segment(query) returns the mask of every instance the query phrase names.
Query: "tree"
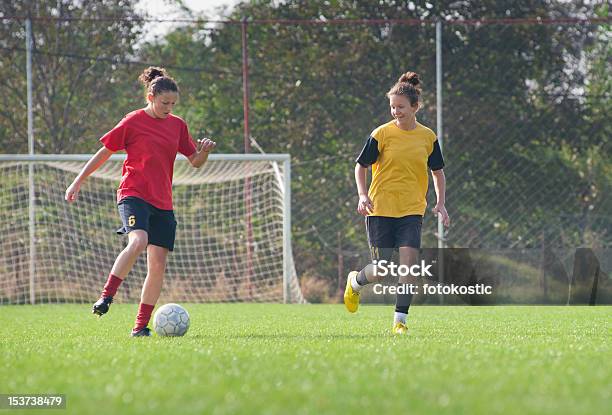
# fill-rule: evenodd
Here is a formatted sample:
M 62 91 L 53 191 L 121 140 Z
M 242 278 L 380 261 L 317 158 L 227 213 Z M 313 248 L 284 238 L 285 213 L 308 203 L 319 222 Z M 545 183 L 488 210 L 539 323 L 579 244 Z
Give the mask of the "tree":
M 25 36 L 24 17 L 32 16 L 33 51 L 32 62 L 33 81 L 34 124 L 37 153 L 53 153 L 93 151 L 95 139 L 114 126 L 135 102 L 127 102 L 124 90 L 133 88 L 137 74 L 131 66 L 122 64 L 134 54 L 134 46 L 142 25 L 142 19 L 134 10 L 135 1 L 114 0 L 94 1 L 49 0 L 17 2 L 2 0 L 2 15 L 8 17 L 0 30 L 1 48 L 0 67 L 7 76 L 0 77 L 3 98 L 12 105 L 11 111 L 2 111 L 0 118 L 0 151 L 12 153 L 27 152 Z
M 593 241 L 609 247 L 610 170 L 609 165 L 609 25 L 519 23 L 478 23 L 478 19 L 533 19 L 587 17 L 608 12 L 603 3 L 520 0 L 511 3 L 495 1 L 395 1 L 377 2 L 288 0 L 283 2 L 258 0 L 240 3 L 227 17 L 230 22 L 184 24 L 162 38 L 134 47 L 136 36 L 125 21 L 112 22 L 127 40 L 118 40 L 105 32 L 99 43 L 85 38 L 93 29 L 83 26 L 73 49 L 82 51 L 91 46 L 105 58 L 127 59 L 133 52 L 135 60 L 164 65 L 178 81 L 182 98 L 176 112 L 187 120 L 194 137 L 211 136 L 217 139 L 220 152 L 243 152 L 241 18 L 247 18 L 249 62 L 251 134 L 266 152 L 291 153 L 293 168 L 293 236 L 298 272 L 335 278 L 341 255 L 347 269 L 362 266 L 368 254 L 362 220 L 355 212 L 356 197 L 352 175 L 354 160 L 371 129 L 390 119 L 385 94 L 403 71 L 414 70 L 422 75 L 425 85 L 419 120 L 435 130 L 435 18 L 443 21 L 444 99 L 444 146 L 447 162 L 448 206 L 455 221 L 447 240 L 451 246 L 478 247 L 536 247 L 544 237 L 550 246 L 584 244 Z M 134 81 L 144 65 L 113 67 L 115 86 L 95 92 L 104 98 L 91 107 L 93 86 L 83 79 L 98 81 L 109 69 L 110 61 L 99 65 L 72 57 L 69 62 L 86 62 L 97 75 L 78 78 L 76 68 L 56 70 L 52 79 L 62 79 L 62 94 L 38 90 L 38 103 L 77 102 L 97 117 L 90 131 L 109 129 L 121 115 L 134 107 Z M 60 124 L 74 129 L 69 133 L 39 123 L 63 152 L 69 145 L 65 137 L 83 127 L 77 122 Z M 1 123 L 0 134 L 8 135 L 24 123 L 22 112 Z M 424 246 L 436 246 L 435 220 L 425 219 Z M 374 19 L 382 20 L 376 24 L 322 23 L 332 19 Z M 23 30 L 13 27 L 6 48 L 23 44 Z M 22 105 L 25 88 L 6 89 Z M 77 79 L 79 87 L 70 98 L 66 79 Z M 127 3 L 106 1 L 105 5 L 129 12 Z M 39 52 L 54 44 L 39 34 Z M 22 54 L 18 60 L 3 59 L 2 64 L 24 66 Z M 410 24 L 395 24 L 391 19 L 412 19 Z M 10 79 L 8 86 L 23 85 L 24 80 Z M 101 48 L 109 41 L 113 55 Z M 59 29 L 47 28 L 53 34 L 63 33 Z M 97 14 L 107 15 L 86 2 Z M 57 13 L 49 5 L 45 14 Z M 37 89 L 49 83 L 37 81 Z M 298 25 L 290 20 L 309 20 Z M 65 13 L 78 13 L 67 6 Z M 11 76 L 21 73 L 12 68 Z

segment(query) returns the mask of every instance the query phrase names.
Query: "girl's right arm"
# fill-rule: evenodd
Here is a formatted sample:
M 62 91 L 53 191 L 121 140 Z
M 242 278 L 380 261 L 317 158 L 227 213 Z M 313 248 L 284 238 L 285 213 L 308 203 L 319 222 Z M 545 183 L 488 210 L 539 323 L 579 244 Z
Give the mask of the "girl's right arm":
M 358 207 L 358 212 L 363 215 L 366 216 L 373 211 L 373 204 L 371 200 L 368 195 L 368 192 L 366 186 L 366 182 L 367 168 L 365 168 L 358 163 L 356 163 L 355 170 L 355 178 L 358 191 L 359 198 Z
M 69 203 L 73 202 L 77 199 L 81 184 L 85 181 L 85 179 L 95 171 L 107 161 L 114 152 L 103 146 L 87 163 L 68 188 L 65 193 L 65 200 Z

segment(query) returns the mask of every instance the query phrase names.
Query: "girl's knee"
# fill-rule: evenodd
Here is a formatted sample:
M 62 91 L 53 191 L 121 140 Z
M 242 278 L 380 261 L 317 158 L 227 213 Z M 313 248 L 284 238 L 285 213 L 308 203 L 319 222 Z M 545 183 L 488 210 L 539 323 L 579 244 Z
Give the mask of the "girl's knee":
M 138 232 L 139 231 L 133 231 L 134 235 L 130 235 L 130 239 L 128 244 L 128 248 L 139 253 L 144 251 L 147 247 L 148 243 L 148 236 L 146 232 L 142 231 Z

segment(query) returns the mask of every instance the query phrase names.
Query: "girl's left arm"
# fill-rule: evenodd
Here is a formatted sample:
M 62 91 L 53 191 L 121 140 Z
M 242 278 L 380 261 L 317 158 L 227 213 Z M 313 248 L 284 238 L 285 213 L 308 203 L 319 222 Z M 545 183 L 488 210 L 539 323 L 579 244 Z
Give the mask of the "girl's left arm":
M 193 167 L 198 168 L 205 164 L 208 158 L 209 154 L 216 146 L 216 142 L 213 141 L 207 138 L 205 138 L 198 141 L 196 152 L 194 153 L 188 158 Z
M 444 226 L 448 227 L 450 223 L 450 219 L 445 207 L 445 175 L 443 169 L 432 171 L 432 176 L 437 199 L 436 206 L 432 210 L 433 214 L 440 215 L 440 217 Z

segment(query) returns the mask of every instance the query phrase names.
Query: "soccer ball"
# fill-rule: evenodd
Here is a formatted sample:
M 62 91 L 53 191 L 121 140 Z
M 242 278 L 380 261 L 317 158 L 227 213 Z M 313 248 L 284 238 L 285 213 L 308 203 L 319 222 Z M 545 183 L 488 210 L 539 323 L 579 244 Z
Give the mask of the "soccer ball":
M 178 304 L 170 303 L 162 306 L 157 310 L 154 316 L 153 326 L 156 333 L 160 336 L 183 336 L 188 331 L 190 323 L 190 318 L 188 312 Z

